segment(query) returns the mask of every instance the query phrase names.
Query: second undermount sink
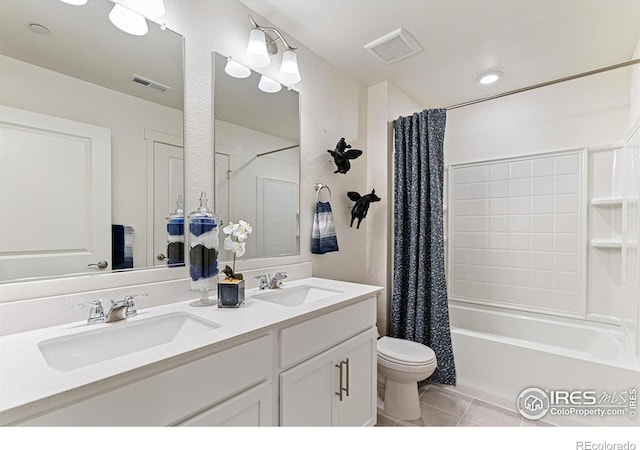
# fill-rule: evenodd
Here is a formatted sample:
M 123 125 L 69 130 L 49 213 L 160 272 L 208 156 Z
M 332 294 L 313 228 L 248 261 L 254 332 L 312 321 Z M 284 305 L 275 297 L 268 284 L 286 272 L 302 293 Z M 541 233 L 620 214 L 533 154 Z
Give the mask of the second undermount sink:
M 284 306 L 296 306 L 310 303 L 343 293 L 342 291 L 309 285 L 286 287 L 262 293 L 252 295 L 252 297 L 258 299 Z
M 173 313 L 141 320 L 116 322 L 97 329 L 51 339 L 40 342 L 38 347 L 49 366 L 55 369 L 66 371 L 72 370 L 112 359 L 121 356 L 172 342 L 181 339 L 194 336 L 214 330 L 221 326 L 217 323 L 205 320 L 188 313 Z

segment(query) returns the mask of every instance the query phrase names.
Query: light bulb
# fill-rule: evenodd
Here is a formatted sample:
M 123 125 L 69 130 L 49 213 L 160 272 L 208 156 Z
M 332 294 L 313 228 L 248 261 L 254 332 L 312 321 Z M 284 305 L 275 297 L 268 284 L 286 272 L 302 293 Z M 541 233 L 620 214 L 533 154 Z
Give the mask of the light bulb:
M 61 1 L 68 4 L 76 6 L 80 6 L 86 4 L 88 0 L 59 0 Z
M 235 78 L 245 78 L 251 76 L 251 70 L 247 67 L 240 64 L 233 60 L 229 57 L 225 66 L 225 72 L 229 75 Z
M 491 71 L 493 72 L 489 72 L 481 74 L 477 79 L 480 83 L 485 85 L 487 84 L 491 84 L 497 81 L 503 74 L 502 72 L 498 71 Z
M 260 90 L 266 93 L 275 93 L 280 91 L 282 87 L 281 84 L 274 80 L 263 75 L 262 75 L 259 82 L 258 86 Z
M 251 30 L 249 40 L 246 51 L 246 58 L 249 64 L 257 68 L 267 67 L 270 63 L 270 59 L 267 51 L 264 31 L 257 29 Z
M 298 66 L 297 61 L 297 56 L 295 52 L 291 50 L 286 50 L 283 54 L 282 61 L 278 77 L 284 84 L 289 85 L 297 83 L 301 81 L 301 77 Z
M 133 35 L 140 36 L 145 35 L 148 31 L 148 27 L 145 18 L 139 14 L 124 7 L 116 3 L 109 14 L 109 19 L 116 27 L 125 32 Z

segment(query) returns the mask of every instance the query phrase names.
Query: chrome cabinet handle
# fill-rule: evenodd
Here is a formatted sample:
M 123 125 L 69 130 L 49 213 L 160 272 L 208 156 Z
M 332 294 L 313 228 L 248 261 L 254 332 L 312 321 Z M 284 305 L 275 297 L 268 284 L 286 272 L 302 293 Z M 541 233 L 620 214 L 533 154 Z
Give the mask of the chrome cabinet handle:
M 343 393 L 346 393 L 346 396 L 349 396 L 349 362 L 348 357 L 346 361 L 342 361 L 334 366 L 340 369 L 339 375 L 340 379 L 340 384 L 339 391 L 334 393 L 339 397 L 339 401 L 343 401 Z M 347 385 L 346 389 L 343 385 L 343 378 L 344 380 L 343 372 L 344 374 L 343 368 L 346 364 L 347 369 L 346 378 Z
M 104 269 L 108 267 L 109 263 L 105 260 L 100 260 L 98 263 L 88 264 L 88 267 L 92 266 L 96 266 L 100 269 Z
M 345 364 L 346 366 L 346 389 L 345 389 L 347 398 L 349 396 L 350 384 L 350 373 L 349 358 L 346 358 Z
M 158 261 L 162 261 L 166 259 L 167 257 L 162 253 L 158 253 L 156 257 Z

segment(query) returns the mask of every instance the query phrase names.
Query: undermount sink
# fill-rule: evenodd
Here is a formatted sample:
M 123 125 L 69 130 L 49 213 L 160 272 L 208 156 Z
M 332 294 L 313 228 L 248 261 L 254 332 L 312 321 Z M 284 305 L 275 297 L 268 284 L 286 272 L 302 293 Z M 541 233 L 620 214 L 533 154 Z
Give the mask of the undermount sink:
M 252 297 L 258 299 L 284 306 L 297 306 L 310 303 L 343 293 L 342 291 L 324 288 L 308 285 L 302 285 L 300 286 L 286 287 L 271 291 L 252 295 Z
M 139 351 L 165 344 L 181 339 L 194 336 L 214 330 L 221 326 L 217 323 L 204 320 L 188 313 L 174 313 L 140 320 L 116 322 L 97 329 L 51 339 L 40 342 L 38 347 L 49 366 L 57 370 L 67 371 L 87 366 Z

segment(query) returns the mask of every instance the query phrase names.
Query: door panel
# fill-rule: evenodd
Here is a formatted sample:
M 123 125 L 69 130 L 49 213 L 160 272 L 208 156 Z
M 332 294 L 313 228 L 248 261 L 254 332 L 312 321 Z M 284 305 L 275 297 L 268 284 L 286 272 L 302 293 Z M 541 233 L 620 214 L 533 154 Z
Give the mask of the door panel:
M 104 128 L 0 105 L 0 193 L 0 209 L 7 217 L 0 222 L 0 280 L 23 278 L 26 274 L 36 277 L 101 270 L 87 266 L 102 260 L 107 261 L 111 269 L 111 132 Z

